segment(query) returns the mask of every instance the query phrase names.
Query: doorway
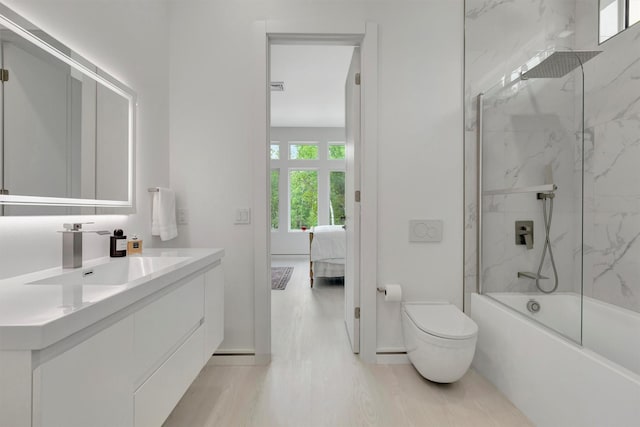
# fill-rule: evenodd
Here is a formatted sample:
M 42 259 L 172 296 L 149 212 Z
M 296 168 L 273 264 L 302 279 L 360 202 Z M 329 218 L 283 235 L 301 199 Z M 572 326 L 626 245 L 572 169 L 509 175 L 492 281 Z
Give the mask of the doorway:
M 270 220 L 269 119 L 270 99 L 269 82 L 269 49 L 272 44 L 314 44 L 359 45 L 361 61 L 361 145 L 360 168 L 361 186 L 360 217 L 362 233 L 359 238 L 360 256 L 358 264 L 360 275 L 360 358 L 366 363 L 376 363 L 376 354 L 377 270 L 378 201 L 377 190 L 378 138 L 378 27 L 376 23 L 346 20 L 340 23 L 307 23 L 256 21 L 253 26 L 252 47 L 254 61 L 252 78 L 254 103 L 251 109 L 251 133 L 255 148 L 253 152 L 254 181 L 253 209 L 254 309 L 253 324 L 254 328 L 255 364 L 268 364 L 271 360 L 271 291 Z
M 270 195 L 268 199 L 270 218 L 272 289 L 271 293 L 272 347 L 274 357 L 291 352 L 291 348 L 309 343 L 307 335 L 324 335 L 343 342 L 344 348 L 358 354 L 360 345 L 359 322 L 359 257 L 360 209 L 356 194 L 359 190 L 360 87 L 360 48 L 353 44 L 308 44 L 290 41 L 270 44 L 270 123 L 269 130 Z

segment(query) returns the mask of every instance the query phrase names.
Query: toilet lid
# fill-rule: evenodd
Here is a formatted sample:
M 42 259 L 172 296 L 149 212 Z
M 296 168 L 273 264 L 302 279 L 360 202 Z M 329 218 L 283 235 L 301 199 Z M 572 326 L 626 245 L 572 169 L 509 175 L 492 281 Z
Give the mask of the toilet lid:
M 454 305 L 450 304 L 439 304 L 405 304 L 405 310 L 407 314 L 412 321 L 418 328 L 427 333 L 441 338 L 450 339 L 464 339 L 473 337 L 477 334 L 478 328 L 474 321 L 468 317 Z

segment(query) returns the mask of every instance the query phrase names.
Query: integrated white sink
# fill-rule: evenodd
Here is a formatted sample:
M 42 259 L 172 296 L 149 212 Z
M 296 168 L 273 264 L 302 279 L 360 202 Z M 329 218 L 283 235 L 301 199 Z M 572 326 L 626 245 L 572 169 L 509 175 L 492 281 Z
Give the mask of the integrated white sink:
M 162 271 L 167 268 L 178 265 L 189 260 L 189 257 L 151 257 L 137 256 L 118 259 L 112 259 L 105 263 L 83 268 L 72 269 L 62 274 L 53 275 L 39 280 L 25 283 L 27 285 L 36 285 L 59 286 L 61 301 L 59 308 L 68 313 L 74 311 L 118 293 L 137 280 Z
M 155 293 L 215 264 L 225 255 L 222 249 L 152 249 L 145 249 L 142 255 L 119 258 L 101 258 L 85 262 L 85 267 L 74 269 L 52 268 L 0 280 L 0 350 L 39 350 L 63 339 L 130 306 Z
M 81 268 L 75 269 L 69 272 L 49 277 L 39 280 L 27 283 L 29 285 L 81 285 L 85 286 L 100 285 L 109 285 L 114 286 L 125 285 L 143 277 L 160 271 L 166 268 L 189 260 L 189 257 L 150 257 L 139 256 L 135 257 L 127 257 L 91 267 Z

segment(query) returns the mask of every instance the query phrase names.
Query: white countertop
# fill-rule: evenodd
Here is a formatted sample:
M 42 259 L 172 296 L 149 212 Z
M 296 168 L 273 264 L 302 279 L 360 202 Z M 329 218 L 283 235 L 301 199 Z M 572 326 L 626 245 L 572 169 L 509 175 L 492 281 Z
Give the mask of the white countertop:
M 134 255 L 122 258 L 101 258 L 85 262 L 82 268 L 72 269 L 54 268 L 0 280 L 0 350 L 38 350 L 49 346 L 71 335 L 104 319 L 189 275 L 208 268 L 224 256 L 224 249 L 145 249 L 141 255 Z M 73 274 L 80 278 L 82 273 L 95 268 L 95 272 L 107 270 L 111 272 L 107 283 L 70 285 L 59 279 Z M 127 279 L 128 263 L 136 264 L 136 272 Z M 118 272 L 119 266 L 123 266 L 124 279 L 113 277 L 113 272 Z M 135 258 L 151 258 L 170 257 L 157 262 L 152 259 L 134 261 Z

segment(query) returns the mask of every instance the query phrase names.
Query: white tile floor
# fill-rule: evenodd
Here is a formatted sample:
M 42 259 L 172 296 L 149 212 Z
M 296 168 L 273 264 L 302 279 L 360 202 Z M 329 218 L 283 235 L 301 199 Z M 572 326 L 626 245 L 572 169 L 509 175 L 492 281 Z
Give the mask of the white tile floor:
M 273 266 L 293 265 L 295 270 L 285 291 L 272 291 L 272 363 L 268 366 L 206 366 L 166 422 L 164 427 L 239 426 L 492 426 L 530 426 L 529 421 L 491 384 L 471 369 L 458 383 L 447 385 L 435 384 L 423 379 L 411 365 L 366 365 L 350 351 L 343 320 L 343 286 L 336 281 L 317 280 L 312 291 L 309 286 L 307 257 L 274 257 Z

